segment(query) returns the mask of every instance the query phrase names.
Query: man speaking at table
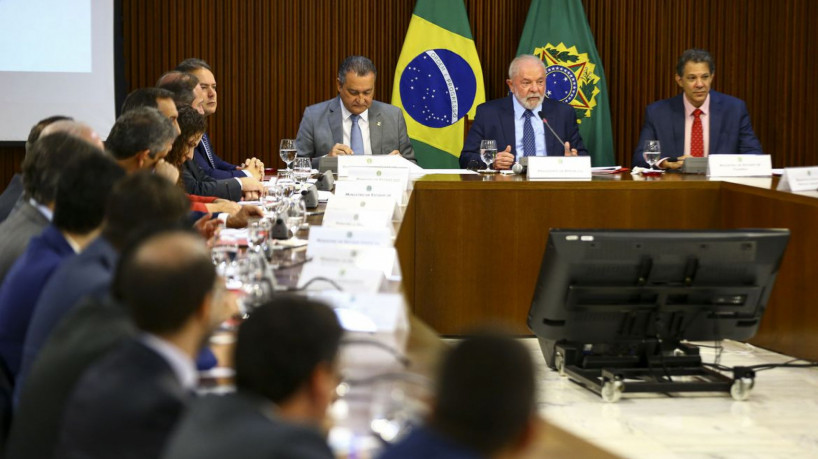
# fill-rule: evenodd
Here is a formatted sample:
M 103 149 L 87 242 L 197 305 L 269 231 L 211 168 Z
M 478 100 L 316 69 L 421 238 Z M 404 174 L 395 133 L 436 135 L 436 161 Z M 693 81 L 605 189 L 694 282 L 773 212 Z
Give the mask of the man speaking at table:
M 405 159 L 415 162 L 414 152 L 408 137 L 406 124 L 401 111 L 398 107 L 373 100 L 377 70 L 371 60 L 363 56 L 350 56 L 345 59 L 339 68 L 337 78 L 338 97 L 307 107 L 302 118 L 296 141 L 296 146 L 299 156 L 312 158 L 313 167 L 318 168 L 318 158 L 324 156 L 401 154 Z
M 671 98 L 658 101 L 648 106 L 645 113 L 645 119 L 633 157 L 633 166 L 648 167 L 642 155 L 645 140 L 660 140 L 662 158 L 657 166 L 664 169 L 679 169 L 687 157 L 705 157 L 711 154 L 763 154 L 762 148 L 754 133 L 745 103 L 741 100 L 731 96 L 710 90 L 714 75 L 715 67 L 712 57 L 707 51 L 700 49 L 688 49 L 682 54 L 677 63 L 675 80 L 684 93 Z
M 478 106 L 474 121 L 468 134 L 459 160 L 461 167 L 468 168 L 472 162 L 481 162 L 479 148 L 481 140 L 492 139 L 496 140 L 498 151 L 494 164 L 497 170 L 508 169 L 522 157 L 535 156 L 567 156 L 588 155 L 580 135 L 575 111 L 570 105 L 546 98 L 546 67 L 540 59 L 532 55 L 520 55 L 512 61 L 509 68 L 509 78 L 506 82 L 512 95 L 487 102 Z

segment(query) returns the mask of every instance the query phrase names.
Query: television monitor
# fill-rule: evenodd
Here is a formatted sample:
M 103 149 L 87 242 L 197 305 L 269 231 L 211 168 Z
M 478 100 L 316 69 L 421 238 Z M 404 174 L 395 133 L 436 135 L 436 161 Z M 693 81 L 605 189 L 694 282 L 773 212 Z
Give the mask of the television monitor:
M 633 352 L 634 346 L 652 340 L 672 346 L 682 340 L 747 340 L 756 333 L 772 290 L 789 237 L 789 229 L 704 230 L 623 230 L 551 229 L 527 321 L 528 326 L 539 339 L 548 365 L 554 368 L 553 345 L 559 342 L 597 345 L 597 351 L 616 353 Z

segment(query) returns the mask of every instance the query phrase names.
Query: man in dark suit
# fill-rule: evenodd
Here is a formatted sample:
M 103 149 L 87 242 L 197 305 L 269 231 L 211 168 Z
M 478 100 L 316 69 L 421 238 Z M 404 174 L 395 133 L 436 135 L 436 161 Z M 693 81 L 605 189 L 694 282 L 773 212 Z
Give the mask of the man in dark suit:
M 52 331 L 66 314 L 85 296 L 103 296 L 108 291 L 120 253 L 128 241 L 152 225 L 180 224 L 188 215 L 189 201 L 178 187 L 159 176 L 143 171 L 128 175 L 114 187 L 106 208 L 104 225 L 101 235 L 81 253 L 62 264 L 54 273 L 42 290 L 29 325 L 23 351 L 23 360 L 20 386 L 24 386 L 27 373 Z
M 687 157 L 703 157 L 713 154 L 763 154 L 762 148 L 754 133 L 745 103 L 737 98 L 711 90 L 715 67 L 712 57 L 707 51 L 699 49 L 689 49 L 682 54 L 677 63 L 675 79 L 683 93 L 671 98 L 658 101 L 648 106 L 645 113 L 645 119 L 633 157 L 633 166 L 649 167 L 642 154 L 646 140 L 659 140 L 662 154 L 658 167 L 665 169 L 679 169 Z
M 76 138 L 83 138 L 93 143 L 93 136 L 99 142 L 98 136 L 86 124 L 64 120 L 55 122 L 44 128 L 40 137 L 31 148 L 31 152 L 24 159 L 22 168 L 23 172 L 24 194 L 22 199 L 7 219 L 0 224 L 0 282 L 2 282 L 12 265 L 25 250 L 31 238 L 41 233 L 50 222 L 52 217 L 59 178 L 63 169 L 73 156 L 71 151 L 62 151 L 63 154 L 53 154 L 63 142 Z
M 302 118 L 296 140 L 298 156 L 312 158 L 313 167 L 317 169 L 319 158 L 326 155 L 332 157 L 344 155 L 400 155 L 411 162 L 416 162 L 402 111 L 397 107 L 373 100 L 377 70 L 371 60 L 363 56 L 350 56 L 345 59 L 339 68 L 337 78 L 338 97 L 307 107 Z
M 140 333 L 137 338 L 126 342 L 88 369 L 79 381 L 66 407 L 56 458 L 157 458 L 196 387 L 197 375 L 193 360 L 205 339 L 229 312 L 228 295 L 221 280 L 217 277 L 204 241 L 197 234 L 181 231 L 168 231 L 151 237 L 123 258 L 118 287 Z
M 546 69 L 542 61 L 534 55 L 521 55 L 513 60 L 509 68 L 509 78 L 506 82 L 512 95 L 484 103 L 479 106 L 460 155 L 460 166 L 466 168 L 483 163 L 479 152 L 481 140 L 495 139 L 498 151 L 493 168 L 500 170 L 508 169 L 524 156 L 575 156 L 588 154 L 580 135 L 575 111 L 570 105 L 545 98 Z M 545 124 L 545 119 L 556 134 L 552 133 Z
M 313 459 L 334 457 L 320 429 L 338 382 L 336 359 L 342 330 L 334 313 L 325 305 L 299 297 L 279 297 L 257 309 L 240 326 L 235 353 L 235 364 L 237 393 L 225 396 L 209 397 L 195 401 L 173 435 L 163 456 L 167 459 L 220 459 L 228 457 L 255 458 L 286 458 Z
M 216 179 L 252 177 L 258 180 L 263 180 L 264 164 L 257 158 L 249 158 L 240 166 L 230 164 L 219 157 L 214 150 L 206 133 L 194 151 L 194 160 L 206 174 Z M 202 106 L 205 117 L 215 114 L 217 107 L 217 95 L 215 78 L 211 67 L 203 60 L 195 58 L 190 58 L 179 63 L 175 70 L 189 73 L 197 77 L 204 99 Z
M 75 255 L 93 241 L 96 237 L 104 215 L 106 200 L 115 182 L 123 176 L 124 172 L 111 158 L 96 147 L 83 140 L 69 137 L 53 153 L 73 157 L 63 170 L 58 185 L 53 221 L 40 235 L 33 238 L 24 253 L 15 263 L 0 287 L 0 356 L 16 378 L 20 369 L 24 340 L 34 308 L 44 286 L 58 266 L 66 259 Z M 44 141 L 55 139 L 54 135 L 45 137 Z
M 476 335 L 461 341 L 444 357 L 439 370 L 435 405 L 426 425 L 417 427 L 403 440 L 385 451 L 380 459 L 448 459 L 529 457 L 524 454 L 532 442 L 537 421 L 534 372 L 530 352 L 520 343 L 512 338 L 494 335 Z

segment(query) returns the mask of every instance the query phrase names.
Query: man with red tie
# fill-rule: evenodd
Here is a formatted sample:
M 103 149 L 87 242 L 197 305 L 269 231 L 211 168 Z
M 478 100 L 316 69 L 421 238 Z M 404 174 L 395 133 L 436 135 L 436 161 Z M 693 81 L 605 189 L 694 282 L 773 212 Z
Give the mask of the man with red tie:
M 660 140 L 662 157 L 658 165 L 662 169 L 679 169 L 687 157 L 703 157 L 713 154 L 763 154 L 762 148 L 753 130 L 745 103 L 737 98 L 710 90 L 714 75 L 715 67 L 712 57 L 707 51 L 700 49 L 689 49 L 682 54 L 677 64 L 675 79 L 684 92 L 672 98 L 657 101 L 647 107 L 639 141 L 633 156 L 633 166 L 648 167 L 641 154 L 646 140 Z

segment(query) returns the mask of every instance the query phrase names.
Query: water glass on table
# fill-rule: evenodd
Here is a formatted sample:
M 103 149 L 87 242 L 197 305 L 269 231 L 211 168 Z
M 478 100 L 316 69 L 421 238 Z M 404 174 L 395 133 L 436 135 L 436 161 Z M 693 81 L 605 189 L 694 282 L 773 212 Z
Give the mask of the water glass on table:
M 295 139 L 282 139 L 280 142 L 280 150 L 279 150 L 281 159 L 286 163 L 288 171 L 290 169 L 290 165 L 295 161 L 297 154 Z
M 491 169 L 491 166 L 494 162 L 496 157 L 497 151 L 496 140 L 492 139 L 485 139 L 481 140 L 480 149 L 480 157 L 483 162 L 487 165 L 487 169 L 478 172 L 485 173 L 497 173 L 497 171 Z

